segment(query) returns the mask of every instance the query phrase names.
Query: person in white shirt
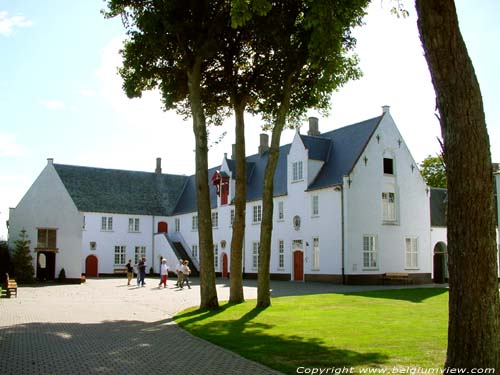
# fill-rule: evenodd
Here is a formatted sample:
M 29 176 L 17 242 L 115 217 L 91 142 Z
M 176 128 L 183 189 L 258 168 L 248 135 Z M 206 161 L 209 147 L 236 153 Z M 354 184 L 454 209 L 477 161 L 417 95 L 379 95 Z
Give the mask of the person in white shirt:
M 177 281 L 176 285 L 178 288 L 182 288 L 183 278 L 182 267 L 183 269 L 183 260 L 181 259 L 179 259 L 179 263 L 177 264 L 175 269 L 177 274 Z
M 163 283 L 164 287 L 165 288 L 167 287 L 168 271 L 169 270 L 166 259 L 163 259 L 161 264 L 160 269 L 161 280 L 159 285 L 159 289 Z

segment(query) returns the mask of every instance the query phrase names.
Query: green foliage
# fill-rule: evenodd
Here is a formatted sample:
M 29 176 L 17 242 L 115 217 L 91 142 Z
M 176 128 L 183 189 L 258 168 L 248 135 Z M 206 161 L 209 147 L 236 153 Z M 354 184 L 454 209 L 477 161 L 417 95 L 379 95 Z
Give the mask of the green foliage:
M 66 275 L 65 270 L 66 269 L 62 268 L 61 269 L 58 276 L 58 281 L 60 282 L 64 282 L 66 279 Z
M 237 28 L 243 26 L 252 19 L 254 15 L 264 16 L 271 10 L 272 6 L 269 0 L 231 0 L 231 23 L 233 28 Z
M 21 229 L 18 240 L 14 241 L 15 247 L 12 256 L 13 275 L 19 283 L 29 283 L 34 282 L 34 277 L 33 258 L 30 251 L 30 241 L 27 234 L 25 229 Z
M 8 245 L 6 241 L 0 241 L 0 281 L 3 281 L 5 278 L 5 274 L 9 272 L 10 268 L 10 256 L 8 248 Z
M 429 288 L 419 288 L 339 294 L 319 294 L 273 298 L 273 306 L 265 309 L 254 308 L 254 301 L 248 301 L 242 304 L 224 304 L 219 311 L 210 313 L 189 310 L 179 314 L 173 318 L 182 328 L 195 335 L 265 365 L 287 374 L 296 374 L 299 366 L 311 368 L 354 368 L 353 374 L 364 368 L 402 368 L 407 366 L 426 368 L 442 367 L 446 353 L 447 333 L 448 295 L 447 289 Z
M 446 167 L 442 156 L 441 155 L 434 157 L 430 155 L 422 161 L 419 166 L 422 175 L 427 184 L 432 187 L 447 188 Z

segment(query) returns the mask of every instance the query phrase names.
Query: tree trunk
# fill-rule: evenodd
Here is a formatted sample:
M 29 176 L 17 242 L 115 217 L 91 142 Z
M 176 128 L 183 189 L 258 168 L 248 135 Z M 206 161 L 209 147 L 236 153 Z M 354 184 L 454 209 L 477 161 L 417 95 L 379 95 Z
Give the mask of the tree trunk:
M 291 90 L 291 76 L 289 76 L 283 87 L 283 96 L 273 128 L 270 148 L 264 177 L 263 196 L 262 219 L 260 233 L 260 237 L 258 261 L 257 307 L 267 307 L 271 305 L 270 294 L 270 267 L 271 245 L 273 225 L 273 202 L 274 176 L 279 156 L 279 147 L 281 135 L 285 125 L 289 109 Z
M 244 127 L 244 114 L 245 104 L 243 102 L 234 105 L 236 127 L 235 128 L 236 135 L 235 156 L 236 160 L 235 183 L 235 212 L 234 221 L 232 225 L 231 256 L 230 269 L 230 293 L 229 302 L 236 303 L 240 303 L 244 301 L 243 285 L 242 278 L 242 258 L 245 229 L 246 195 L 246 160 Z
M 416 0 L 418 16 L 418 27 L 435 89 L 444 143 L 444 157 L 447 170 L 448 192 L 448 213 L 447 222 L 449 265 L 449 311 L 448 344 L 446 366 L 457 368 L 500 368 L 500 333 L 499 328 L 500 310 L 494 216 L 493 183 L 489 140 L 487 132 L 480 88 L 470 59 L 459 29 L 454 0 Z
M 188 84 L 190 105 L 193 118 L 193 129 L 195 137 L 196 181 L 197 206 L 198 210 L 198 227 L 200 258 L 200 309 L 216 309 L 219 305 L 216 291 L 214 261 L 210 196 L 209 192 L 208 161 L 208 149 L 206 123 L 203 106 L 201 100 L 201 63 L 198 58 L 188 75 Z

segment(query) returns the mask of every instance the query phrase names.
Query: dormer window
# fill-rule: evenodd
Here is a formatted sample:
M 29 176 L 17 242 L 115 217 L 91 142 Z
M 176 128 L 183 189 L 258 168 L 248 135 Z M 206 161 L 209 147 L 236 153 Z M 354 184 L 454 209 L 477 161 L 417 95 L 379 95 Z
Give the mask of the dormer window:
M 228 204 L 229 188 L 229 177 L 226 173 L 218 171 L 216 171 L 212 177 L 212 183 L 215 187 L 217 196 L 219 196 L 221 200 L 219 204 L 224 205 Z
M 292 167 L 292 181 L 298 181 L 303 180 L 303 162 L 301 161 L 296 161 L 298 162 L 293 162 Z
M 386 174 L 390 175 L 394 175 L 394 159 L 390 158 L 383 158 L 383 173 Z

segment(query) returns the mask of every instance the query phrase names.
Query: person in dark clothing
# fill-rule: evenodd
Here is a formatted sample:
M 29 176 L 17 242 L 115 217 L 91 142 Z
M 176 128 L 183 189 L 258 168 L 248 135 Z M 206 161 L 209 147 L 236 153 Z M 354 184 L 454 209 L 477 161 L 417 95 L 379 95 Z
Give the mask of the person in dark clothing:
M 133 277 L 133 270 L 132 261 L 130 258 L 127 264 L 126 263 L 127 273 L 127 286 L 130 286 L 131 281 Z
M 145 283 L 146 267 L 146 259 L 144 256 L 141 261 L 140 261 L 138 265 L 139 275 L 139 284 L 142 286 L 146 285 Z

